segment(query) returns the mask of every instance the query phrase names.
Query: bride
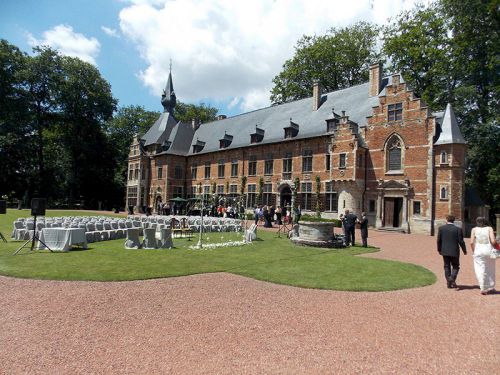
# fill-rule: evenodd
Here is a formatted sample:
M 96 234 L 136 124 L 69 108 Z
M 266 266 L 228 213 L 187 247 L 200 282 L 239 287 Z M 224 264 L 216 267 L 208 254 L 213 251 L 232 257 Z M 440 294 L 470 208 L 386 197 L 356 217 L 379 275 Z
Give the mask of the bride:
M 472 229 L 471 236 L 471 245 L 473 256 L 475 274 L 479 284 L 482 296 L 483 295 L 494 292 L 495 280 L 495 259 L 491 259 L 491 255 L 493 247 L 496 243 L 492 227 L 486 225 L 486 219 L 483 217 L 477 217 L 476 222 L 477 226 Z

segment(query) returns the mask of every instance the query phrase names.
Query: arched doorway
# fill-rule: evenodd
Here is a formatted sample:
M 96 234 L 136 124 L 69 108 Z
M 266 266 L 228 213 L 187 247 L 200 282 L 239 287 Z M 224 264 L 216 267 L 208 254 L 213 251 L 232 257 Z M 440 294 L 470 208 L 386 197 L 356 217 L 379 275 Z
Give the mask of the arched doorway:
M 280 206 L 283 207 L 291 207 L 292 193 L 290 186 L 286 185 L 282 187 L 280 193 Z
M 154 208 L 158 214 L 161 214 L 161 210 L 162 198 L 160 195 L 158 195 L 155 200 L 155 204 Z

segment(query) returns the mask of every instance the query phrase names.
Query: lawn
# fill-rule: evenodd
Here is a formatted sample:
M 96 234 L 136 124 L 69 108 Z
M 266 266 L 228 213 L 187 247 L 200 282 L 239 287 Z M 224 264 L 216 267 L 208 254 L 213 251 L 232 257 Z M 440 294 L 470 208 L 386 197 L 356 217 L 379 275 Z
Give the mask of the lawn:
M 0 274 L 17 277 L 42 279 L 116 281 L 158 278 L 217 272 L 227 272 L 270 282 L 301 287 L 353 291 L 384 291 L 418 287 L 433 284 L 436 280 L 435 275 L 421 266 L 393 261 L 373 259 L 355 256 L 363 253 L 377 251 L 377 249 L 354 247 L 347 249 L 335 250 L 295 246 L 286 238 L 277 238 L 275 234 L 258 230 L 258 240 L 249 245 L 208 250 L 190 250 L 189 246 L 195 244 L 197 240 L 174 239 L 174 250 L 124 250 L 124 239 L 89 244 L 89 250 L 77 250 L 64 253 L 51 253 L 47 250 L 31 252 L 27 248 L 15 256 L 11 255 L 23 242 L 0 243 Z M 8 210 L 7 215 L 0 215 L 0 230 L 8 239 L 12 229 L 12 222 L 18 217 L 29 216 L 29 211 Z M 242 235 L 233 233 L 208 233 L 204 235 L 206 242 L 223 242 L 229 240 L 240 240 Z M 69 211 L 48 211 L 48 216 L 66 216 L 89 215 L 89 212 Z

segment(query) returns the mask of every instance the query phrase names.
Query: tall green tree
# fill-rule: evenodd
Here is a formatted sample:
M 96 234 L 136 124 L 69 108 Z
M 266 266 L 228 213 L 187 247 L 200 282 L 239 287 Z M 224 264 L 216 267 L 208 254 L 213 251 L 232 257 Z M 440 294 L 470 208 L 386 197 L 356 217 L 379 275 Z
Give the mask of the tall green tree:
M 283 69 L 273 80 L 274 86 L 271 91 L 271 103 L 276 104 L 311 96 L 311 88 L 316 80 L 327 91 L 333 91 L 368 81 L 368 68 L 370 63 L 379 59 L 376 47 L 378 28 L 371 24 L 364 22 L 359 22 L 351 26 L 342 28 L 333 28 L 324 36 L 303 36 L 297 43 L 295 47 L 295 55 L 284 63 Z
M 115 184 L 125 191 L 126 183 L 126 175 L 128 166 L 127 162 L 131 143 L 135 135 L 143 136 L 158 118 L 161 112 L 153 111 L 147 111 L 143 106 L 130 106 L 120 107 L 111 119 L 106 123 L 106 131 L 109 142 L 113 144 L 116 150 L 116 163 L 114 175 Z
M 0 40 L 0 196 L 7 195 L 13 198 L 21 198 L 26 185 L 25 178 L 34 168 L 34 158 L 32 154 L 33 146 L 29 136 L 31 130 L 29 125 L 22 74 L 26 66 L 28 57 L 15 46 L 4 40 Z
M 106 122 L 111 118 L 118 102 L 113 98 L 110 85 L 100 74 L 94 66 L 77 58 L 63 57 L 62 62 L 62 77 L 64 78 L 59 87 L 59 95 L 57 99 L 61 116 L 60 126 L 58 130 L 66 148 L 66 155 L 68 159 L 68 197 L 71 204 L 82 196 L 87 202 L 96 197 L 106 201 L 112 199 L 112 195 L 115 191 L 110 178 L 114 173 L 115 158 L 116 150 L 114 145 L 108 141 L 104 132 Z
M 436 109 L 444 108 L 447 103 L 454 101 L 455 90 L 459 80 L 459 73 L 453 49 L 453 41 L 448 32 L 449 28 L 448 21 L 443 15 L 440 7 L 436 5 L 426 8 L 419 4 L 415 9 L 403 12 L 384 29 L 383 38 L 383 52 L 388 56 L 391 63 L 391 71 L 402 72 L 405 79 L 410 84 L 417 96 L 421 97 L 431 108 Z

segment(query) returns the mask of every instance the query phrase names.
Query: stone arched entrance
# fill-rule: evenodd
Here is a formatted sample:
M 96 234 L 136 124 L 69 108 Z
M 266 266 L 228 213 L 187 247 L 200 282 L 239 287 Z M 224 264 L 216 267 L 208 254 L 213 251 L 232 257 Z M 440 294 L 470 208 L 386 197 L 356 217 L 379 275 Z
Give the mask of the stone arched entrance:
M 281 186 L 279 190 L 280 196 L 279 202 L 281 207 L 289 207 L 291 206 L 292 196 L 292 191 L 289 185 L 285 184 Z

